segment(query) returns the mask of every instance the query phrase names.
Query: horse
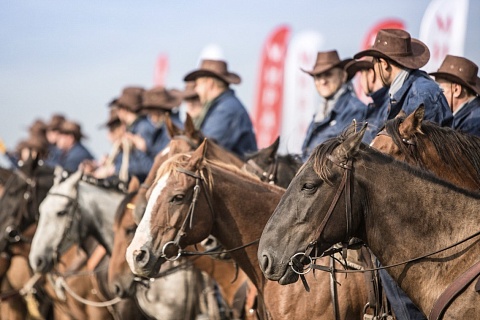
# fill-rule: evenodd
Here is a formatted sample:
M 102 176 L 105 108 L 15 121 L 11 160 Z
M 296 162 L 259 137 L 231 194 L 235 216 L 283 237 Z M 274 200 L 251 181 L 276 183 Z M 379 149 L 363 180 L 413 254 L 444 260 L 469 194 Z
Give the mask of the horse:
M 311 317 L 318 319 L 331 319 L 334 307 L 330 293 L 330 274 L 320 274 L 315 278 L 311 274 L 306 277 L 313 283 L 310 296 L 301 284 L 285 287 L 265 280 L 258 265 L 256 244 L 265 224 L 284 192 L 282 188 L 259 181 L 257 177 L 249 175 L 231 166 L 214 163 L 204 156 L 208 153 L 205 142 L 191 154 L 182 154 L 174 156 L 165 162 L 158 172 L 156 181 L 148 191 L 150 195 L 145 213 L 127 250 L 127 261 L 135 274 L 148 277 L 155 276 L 160 266 L 168 259 L 171 259 L 182 253 L 180 248 L 197 243 L 211 234 L 222 244 L 257 287 L 259 294 L 259 317 L 277 319 Z M 338 292 L 338 316 L 342 319 L 362 318 L 363 308 L 367 299 L 363 276 L 355 275 L 342 280 Z
M 25 318 L 28 314 L 40 314 L 47 318 L 51 310 L 51 304 L 44 291 L 39 285 L 35 285 L 34 291 L 30 290 L 25 298 L 19 295 L 20 291 L 32 276 L 27 260 L 31 240 L 36 229 L 36 222 L 38 218 L 38 207 L 53 183 L 53 169 L 44 165 L 43 160 L 30 157 L 17 168 L 10 170 L 2 170 L 2 177 L 6 179 L 4 183 L 5 190 L 0 200 L 0 278 L 2 282 L 2 302 L 1 307 L 3 316 L 8 314 L 9 319 Z M 33 308 L 31 303 L 27 305 L 25 300 L 34 298 L 39 303 L 38 308 Z
M 199 313 L 209 314 L 209 318 L 215 319 L 215 311 L 219 308 L 213 309 L 207 298 L 211 291 L 206 289 L 206 281 L 198 270 L 194 270 L 191 264 L 170 262 L 165 267 L 161 278 L 146 280 L 133 276 L 125 260 L 125 252 L 136 228 L 136 224 L 134 220 L 133 211 L 139 185 L 138 179 L 133 178 L 129 185 L 129 192 L 117 209 L 114 222 L 114 241 L 112 253 L 109 264 L 108 281 L 112 291 L 121 298 L 134 297 L 142 310 L 146 314 L 151 318 L 160 319 L 192 319 Z M 186 290 L 178 290 L 179 285 Z
M 47 195 L 40 205 L 40 216 L 37 230 L 33 238 L 29 259 L 30 265 L 35 273 L 45 274 L 54 289 L 52 295 L 74 306 L 80 318 L 119 317 L 125 319 L 137 317 L 134 301 L 128 300 L 116 301 L 106 285 L 108 258 L 105 254 L 111 252 L 113 241 L 113 235 L 111 229 L 113 218 L 112 210 L 124 197 L 121 184 L 117 184 L 106 180 L 100 180 L 87 176 L 80 170 L 70 175 L 66 175 L 62 168 L 58 167 L 55 174 L 54 183 Z
M 280 140 L 279 136 L 271 145 L 247 156 L 243 169 L 256 175 L 263 181 L 268 183 L 277 185 L 283 188 L 286 188 L 302 164 L 301 159 L 296 155 L 291 154 L 283 155 L 278 155 L 277 152 Z
M 440 179 L 428 172 L 398 161 L 360 142 L 367 127 L 356 132 L 351 129 L 343 135 L 329 140 L 318 146 L 293 180 L 264 229 L 259 245 L 258 256 L 263 273 L 270 280 L 285 284 L 296 282 L 298 277 L 294 270 L 300 265 L 306 268 L 314 267 L 309 260 L 313 249 L 323 252 L 335 243 L 357 237 L 364 241 L 393 278 L 424 314 L 430 314 L 430 319 L 437 319 L 443 314 L 445 319 L 476 319 L 480 313 L 480 296 L 475 290 L 475 279 L 480 272 L 478 258 L 480 254 L 478 223 L 478 207 L 480 203 L 480 195 L 457 187 Z
M 384 129 L 372 141 L 371 146 L 382 152 L 390 155 L 397 159 L 433 172 L 439 177 L 461 187 L 475 191 L 480 190 L 480 156 L 478 152 L 480 148 L 480 138 L 475 136 L 463 133 L 447 127 L 441 127 L 431 121 L 423 121 L 425 110 L 423 104 L 407 117 L 400 117 L 387 121 Z

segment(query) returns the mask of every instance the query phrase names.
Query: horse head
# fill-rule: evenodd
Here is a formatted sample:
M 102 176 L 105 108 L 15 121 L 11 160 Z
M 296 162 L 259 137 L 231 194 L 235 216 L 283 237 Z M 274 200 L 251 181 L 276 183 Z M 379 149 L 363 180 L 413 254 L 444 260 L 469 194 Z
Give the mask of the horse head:
M 43 161 L 36 159 L 30 158 L 18 168 L 13 170 L 5 184 L 5 191 L 0 201 L 1 214 L 0 229 L 0 251 L 5 256 L 19 254 L 20 251 L 12 248 L 18 244 L 23 247 L 30 243 L 32 234 L 27 235 L 25 230 L 30 229 L 37 222 L 39 214 L 39 204 L 45 197 L 53 182 L 53 171 L 51 168 L 44 166 Z
M 47 195 L 40 205 L 40 218 L 38 224 L 37 231 L 33 239 L 29 260 L 34 271 L 39 272 L 47 272 L 51 270 L 58 257 L 74 244 L 79 241 L 79 232 L 71 232 L 76 229 L 79 230 L 83 227 L 78 214 L 77 189 L 78 184 L 82 177 L 83 172 L 79 170 L 62 181 L 62 173 L 60 173 L 60 169 L 56 169 L 54 183 Z
M 173 156 L 164 163 L 157 172 L 157 178 L 147 192 L 148 204 L 132 241 L 127 250 L 126 257 L 131 270 L 136 274 L 143 276 L 152 277 L 157 273 L 161 264 L 168 260 L 174 260 L 180 256 L 181 249 L 190 244 L 198 243 L 209 235 L 212 227 L 213 217 L 198 216 L 197 212 L 208 212 L 213 213 L 209 204 L 209 186 L 205 183 L 208 172 L 204 167 L 205 154 L 207 150 L 205 141 L 191 154 L 181 154 Z M 202 199 L 207 201 L 198 201 Z
M 334 244 L 347 241 L 359 227 L 359 219 L 353 217 L 352 207 L 362 201 L 361 197 L 355 193 L 355 198 L 350 198 L 350 190 L 354 185 L 350 178 L 353 167 L 353 161 L 361 145 L 361 141 L 366 129 L 366 125 L 358 132 L 352 132 L 353 125 L 346 133 L 339 137 L 333 138 L 318 146 L 293 179 L 265 227 L 260 240 L 258 252 L 258 257 L 261 269 L 268 279 L 277 281 L 281 284 L 293 283 L 298 280 L 298 275 L 304 272 L 303 267 L 311 262 L 310 255 L 323 252 Z

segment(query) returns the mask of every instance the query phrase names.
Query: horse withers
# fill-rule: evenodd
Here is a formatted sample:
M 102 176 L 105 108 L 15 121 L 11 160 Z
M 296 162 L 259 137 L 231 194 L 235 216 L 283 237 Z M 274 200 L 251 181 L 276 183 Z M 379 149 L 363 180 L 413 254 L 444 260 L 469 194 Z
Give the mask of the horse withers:
M 290 185 L 264 230 L 259 245 L 258 256 L 263 273 L 268 279 L 286 284 L 295 282 L 298 278 L 291 265 L 305 264 L 310 266 L 308 254 L 316 250 L 320 253 L 328 249 L 332 244 L 356 237 L 364 240 L 393 278 L 425 314 L 444 314 L 444 319 L 474 319 L 480 314 L 480 295 L 475 290 L 475 280 L 479 273 L 480 257 L 478 222 L 478 207 L 480 203 L 480 195 L 458 188 L 428 173 L 392 159 L 361 143 L 365 128 L 357 133 L 351 130 L 345 135 L 332 139 L 317 147 Z M 462 288 L 457 298 L 452 297 L 452 286 Z

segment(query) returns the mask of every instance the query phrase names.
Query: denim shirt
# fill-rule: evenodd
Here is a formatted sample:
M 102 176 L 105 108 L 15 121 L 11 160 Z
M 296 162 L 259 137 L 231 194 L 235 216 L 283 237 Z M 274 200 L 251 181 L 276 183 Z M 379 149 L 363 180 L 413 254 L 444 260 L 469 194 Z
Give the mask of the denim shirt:
M 257 151 L 256 138 L 251 120 L 245 108 L 235 95 L 233 90 L 228 89 L 212 101 L 211 105 L 201 125 L 200 129 L 205 136 L 214 140 L 221 146 L 226 149 L 231 151 L 243 159 L 246 154 Z
M 85 160 L 90 160 L 94 159 L 91 153 L 87 149 L 81 142 L 76 142 L 72 147 L 72 148 L 65 152 L 61 152 L 61 153 L 58 159 L 58 165 L 62 166 L 66 171 L 73 172 L 77 171 L 80 164 L 82 162 Z
M 477 96 L 476 98 L 469 102 L 465 105 L 454 115 L 453 124 L 453 128 L 459 131 L 477 136 L 480 136 L 480 97 Z
M 147 152 L 144 152 L 133 147 L 130 152 L 128 170 L 129 177 L 135 176 L 142 182 L 144 181 L 150 170 L 153 164 L 153 159 L 148 154 L 148 148 L 152 146 L 153 136 L 155 128 L 153 126 L 145 117 L 138 117 L 126 130 L 134 134 L 138 134 L 145 140 L 147 147 Z M 115 173 L 119 174 L 122 162 L 123 152 L 120 152 L 115 159 Z
M 302 148 L 302 158 L 305 162 L 315 147 L 330 138 L 335 137 L 342 133 L 344 129 L 350 125 L 354 119 L 358 122 L 365 121 L 367 107 L 359 100 L 352 89 L 349 87 L 340 97 L 330 113 L 320 122 L 314 122 L 315 116 L 313 118 L 307 130 L 306 138 L 304 140 Z
M 401 88 L 390 98 L 390 107 L 386 111 L 383 117 L 385 121 L 394 118 L 402 109 L 408 115 L 417 109 L 421 104 L 425 104 L 425 114 L 424 119 L 432 121 L 442 126 L 452 126 L 453 116 L 445 97 L 439 86 L 424 71 L 418 70 L 412 70 L 404 82 Z
M 368 124 L 367 131 L 366 131 L 362 141 L 365 143 L 370 144 L 371 142 L 382 128 L 385 125 L 384 116 L 388 107 L 389 102 L 389 98 L 388 87 L 383 87 L 370 95 L 370 96 L 374 102 L 368 104 L 367 109 L 366 118 L 365 120 Z

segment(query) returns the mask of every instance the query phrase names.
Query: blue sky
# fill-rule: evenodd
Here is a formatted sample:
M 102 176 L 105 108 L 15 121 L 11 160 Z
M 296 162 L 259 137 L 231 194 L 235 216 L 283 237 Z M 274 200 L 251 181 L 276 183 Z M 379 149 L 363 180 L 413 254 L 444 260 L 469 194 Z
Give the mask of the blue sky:
M 92 1 L 63 1 L 5 0 L 0 5 L 0 137 L 10 149 L 27 136 L 26 127 L 36 118 L 47 120 L 53 112 L 62 112 L 69 118 L 80 122 L 89 138 L 85 142 L 98 158 L 109 150 L 105 131 L 97 128 L 108 117 L 107 103 L 127 85 L 140 85 L 148 88 L 152 86 L 155 62 L 159 54 L 168 53 L 170 66 L 167 81 L 167 87 L 183 87 L 183 76 L 196 67 L 200 52 L 207 44 L 217 44 L 222 48 L 231 70 L 240 74 L 244 81 L 233 89 L 248 108 L 253 104 L 259 60 L 263 42 L 273 29 L 282 24 L 290 25 L 293 34 L 307 30 L 319 31 L 324 37 L 324 50 L 337 49 L 343 58 L 357 53 L 367 29 L 383 18 L 397 18 L 402 20 L 413 37 L 418 37 L 421 20 L 429 1 L 424 0 L 326 1 L 317 0 L 241 1 L 188 0 L 174 1 Z M 465 50 L 465 56 L 480 65 L 480 1 L 470 0 Z

